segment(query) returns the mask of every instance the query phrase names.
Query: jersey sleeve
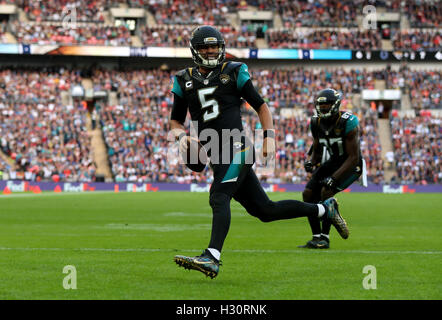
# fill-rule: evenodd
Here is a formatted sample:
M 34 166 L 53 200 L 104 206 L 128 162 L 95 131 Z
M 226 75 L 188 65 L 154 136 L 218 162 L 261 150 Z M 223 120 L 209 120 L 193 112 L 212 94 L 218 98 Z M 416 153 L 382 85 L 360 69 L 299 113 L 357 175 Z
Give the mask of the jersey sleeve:
M 180 86 L 176 76 L 173 79 L 173 87 L 171 91 L 180 97 L 183 98 L 184 96 L 181 86 Z
M 351 115 L 347 122 L 346 121 L 345 134 L 346 135 L 357 127 L 358 127 L 359 123 L 359 122 L 358 118 L 354 115 Z
M 250 75 L 248 71 L 248 67 L 247 65 L 243 63 L 240 67 L 238 72 L 237 81 L 237 87 L 239 91 L 241 91 L 247 81 L 251 79 Z

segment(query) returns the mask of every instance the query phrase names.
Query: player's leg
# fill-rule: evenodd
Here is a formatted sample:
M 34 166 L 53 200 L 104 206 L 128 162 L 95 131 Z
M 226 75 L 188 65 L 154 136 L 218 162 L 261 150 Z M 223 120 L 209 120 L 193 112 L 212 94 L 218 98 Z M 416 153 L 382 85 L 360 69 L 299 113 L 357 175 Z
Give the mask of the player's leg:
M 261 185 L 253 169 L 250 169 L 247 175 L 238 190 L 232 197 L 237 201 L 246 209 L 248 213 L 264 222 L 269 222 L 278 220 L 312 216 L 323 216 L 327 209 L 326 206 L 308 203 L 296 200 L 290 200 L 274 201 L 270 200 Z
M 274 202 L 270 200 L 261 185 L 253 170 L 250 170 L 238 190 L 234 195 L 234 199 L 241 203 L 248 213 L 264 222 L 269 222 L 277 220 L 311 216 L 318 216 L 325 220 L 330 220 L 343 238 L 348 237 L 348 228 L 345 221 L 340 214 L 336 200 L 334 198 L 330 198 L 319 204 L 312 204 L 294 200 L 286 200 Z
M 308 220 L 312 233 L 312 239 L 308 241 L 305 245 L 301 245 L 297 247 L 304 248 L 310 248 L 315 249 L 319 247 L 317 245 L 320 240 L 321 234 L 321 223 L 319 218 L 315 216 L 308 216 Z M 311 203 L 319 203 L 320 199 L 319 192 L 315 192 L 311 189 L 306 187 L 302 194 L 304 202 Z
M 203 251 L 202 255 L 196 257 L 180 256 L 175 256 L 174 260 L 179 265 L 187 269 L 197 270 L 212 278 L 216 277 L 219 271 L 221 251 L 229 230 L 231 218 L 230 203 L 232 196 L 241 184 L 248 171 L 251 167 L 253 163 L 248 156 L 253 157 L 253 149 L 246 149 L 243 153 L 240 149 L 233 157 L 230 164 L 216 164 L 211 166 L 214 174 L 214 181 L 211 186 L 209 199 L 209 203 L 212 209 L 213 218 L 212 219 L 212 228 L 210 240 L 208 248 Z
M 326 199 L 321 199 L 321 190 L 322 188 L 321 181 L 331 173 L 333 172 L 331 168 L 329 163 L 326 163 L 313 172 L 310 180 L 309 180 L 303 193 L 303 201 L 310 203 L 319 203 L 320 201 Z M 312 238 L 304 245 L 298 247 L 305 248 L 311 248 L 315 249 L 320 248 L 326 248 L 323 246 L 318 244 L 321 240 L 321 223 L 320 219 L 316 217 L 310 216 L 308 219 L 312 232 Z M 327 223 L 323 221 L 322 224 Z
M 303 201 L 309 203 L 317 203 L 321 201 L 321 199 L 318 192 L 315 192 L 314 190 L 307 188 L 306 187 L 302 194 L 303 198 Z M 321 228 L 320 222 L 319 218 L 313 216 L 309 216 L 308 219 L 312 232 L 313 236 L 317 235 L 318 237 L 320 236 Z
M 330 246 L 330 239 L 329 235 L 330 233 L 331 225 L 330 221 L 323 221 L 321 230 L 320 235 L 320 241 L 318 242 L 318 246 L 322 248 L 329 248 Z M 320 192 L 321 196 L 321 200 L 324 200 L 334 196 L 337 192 L 334 190 L 324 187 L 323 187 Z
M 332 189 L 325 187 L 321 188 L 321 200 L 324 200 L 334 196 L 341 191 L 344 190 L 360 177 L 360 173 L 355 170 L 346 176 L 338 182 L 336 188 Z M 329 234 L 330 234 L 331 225 L 329 221 L 325 221 L 322 223 L 321 236 L 321 245 L 329 246 L 330 240 Z
M 229 191 L 229 189 L 233 189 L 235 182 L 227 184 L 221 184 L 219 176 L 221 171 L 227 171 L 217 166 L 214 170 L 214 181 L 211 186 L 209 198 L 209 203 L 212 209 L 212 225 L 210 241 L 208 246 L 201 255 L 195 257 L 178 255 L 174 257 L 174 261 L 180 266 L 185 268 L 199 271 L 212 278 L 216 277 L 219 271 L 220 259 L 221 251 L 229 230 L 231 218 L 230 203 L 233 191 Z

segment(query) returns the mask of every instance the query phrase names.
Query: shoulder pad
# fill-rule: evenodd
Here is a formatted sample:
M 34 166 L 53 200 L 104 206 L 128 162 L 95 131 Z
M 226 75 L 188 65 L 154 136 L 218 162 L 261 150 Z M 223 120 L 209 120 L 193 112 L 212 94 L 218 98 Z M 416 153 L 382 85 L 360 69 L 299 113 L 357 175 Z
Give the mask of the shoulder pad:
M 190 73 L 190 71 L 191 73 L 193 68 L 185 68 L 187 69 L 183 69 L 177 72 L 176 76 L 180 78 L 182 78 L 186 80 L 187 81 L 189 81 L 191 77 Z
M 223 64 L 221 68 L 221 72 L 224 73 L 228 73 L 233 70 L 234 70 L 239 67 L 244 63 L 241 62 L 230 61 L 223 63 Z
M 341 118 L 343 119 L 347 119 L 351 117 L 352 116 L 352 112 L 348 111 L 346 111 L 342 113 Z

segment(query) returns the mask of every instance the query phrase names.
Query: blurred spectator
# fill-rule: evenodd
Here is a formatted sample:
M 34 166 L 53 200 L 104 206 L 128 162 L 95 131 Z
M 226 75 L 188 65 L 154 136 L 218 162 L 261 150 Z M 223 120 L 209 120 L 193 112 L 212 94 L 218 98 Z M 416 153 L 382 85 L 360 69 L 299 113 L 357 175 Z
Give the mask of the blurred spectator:
M 270 48 L 292 48 L 315 49 L 324 49 L 328 48 L 333 49 L 340 49 L 365 50 L 369 49 L 373 50 L 377 50 L 381 49 L 381 38 L 377 31 L 352 29 L 348 31 L 316 30 L 308 29 L 288 29 L 280 30 L 270 29 L 267 33 L 267 40 Z
M 72 84 L 79 83 L 78 72 L 62 69 L 50 71 L 42 70 L 34 71 L 27 69 L 1 69 L 0 74 L 0 136 L 7 141 L 1 144 L 7 146 L 7 155 L 16 162 L 16 167 L 9 172 L 11 177 L 22 177 L 30 179 L 51 179 L 52 176 L 57 175 L 64 181 L 93 181 L 95 170 L 90 149 L 90 139 L 85 128 L 86 112 L 81 105 L 74 105 L 62 106 L 61 101 L 61 93 L 69 90 Z
M 400 183 L 405 184 L 417 183 L 421 184 L 442 183 L 442 177 L 440 174 L 442 165 L 440 161 L 441 157 L 442 144 L 441 125 L 441 119 L 428 116 L 419 116 L 415 118 L 392 118 L 391 123 L 393 144 L 395 152 L 395 163 L 397 171 L 397 175 Z
M 10 23 L 11 30 L 19 43 L 47 45 L 48 44 L 61 44 L 74 45 L 78 44 L 97 45 L 120 46 L 127 46 L 131 45 L 131 35 L 129 30 L 124 26 L 115 27 L 94 25 L 77 25 L 77 29 L 66 29 L 61 25 L 57 25 L 30 23 L 24 23 L 17 21 Z
M 392 38 L 392 43 L 395 50 L 412 50 L 416 51 L 423 50 L 440 50 L 441 46 L 441 39 L 442 33 L 437 30 L 427 31 L 405 30 L 400 31 L 396 31 Z

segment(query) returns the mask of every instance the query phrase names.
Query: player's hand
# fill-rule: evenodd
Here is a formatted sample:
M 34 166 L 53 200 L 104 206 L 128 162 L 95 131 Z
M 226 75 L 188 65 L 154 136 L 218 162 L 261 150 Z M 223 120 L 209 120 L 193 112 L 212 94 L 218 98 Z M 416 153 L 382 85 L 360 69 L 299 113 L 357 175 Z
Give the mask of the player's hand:
M 336 180 L 332 177 L 327 177 L 329 178 L 324 179 L 322 183 L 324 186 L 330 189 L 335 189 L 337 184 Z
M 273 159 L 275 156 L 275 150 L 276 148 L 275 143 L 275 139 L 270 137 L 266 137 L 263 142 L 263 154 L 264 158 L 269 159 Z
M 313 172 L 315 166 L 313 164 L 310 160 L 308 160 L 304 162 L 304 167 L 306 172 L 310 173 Z

